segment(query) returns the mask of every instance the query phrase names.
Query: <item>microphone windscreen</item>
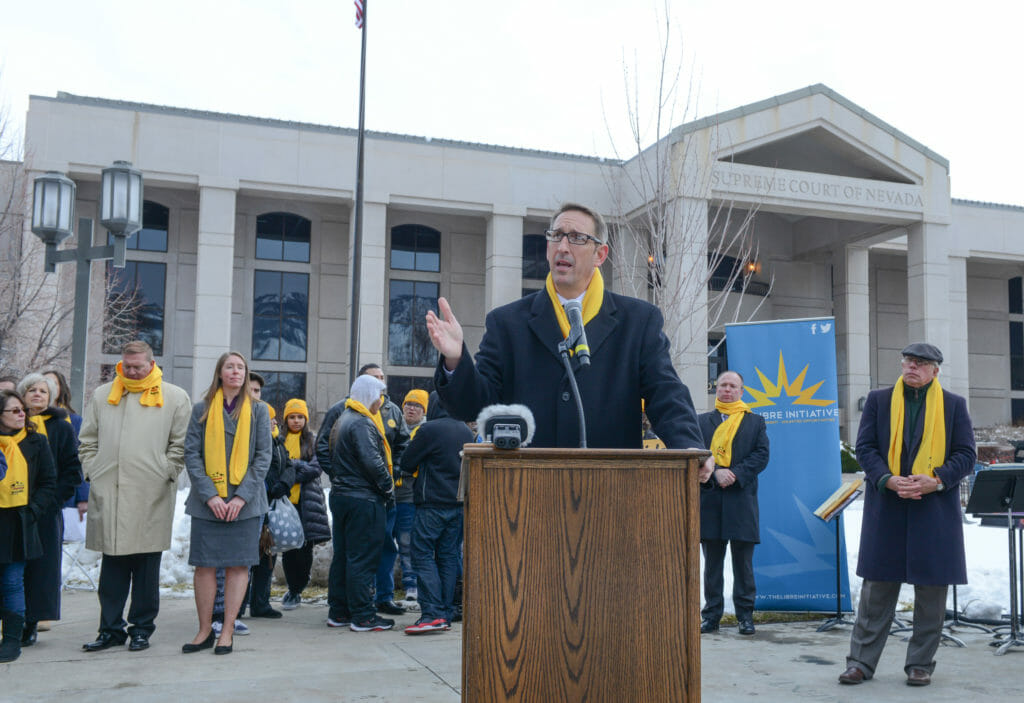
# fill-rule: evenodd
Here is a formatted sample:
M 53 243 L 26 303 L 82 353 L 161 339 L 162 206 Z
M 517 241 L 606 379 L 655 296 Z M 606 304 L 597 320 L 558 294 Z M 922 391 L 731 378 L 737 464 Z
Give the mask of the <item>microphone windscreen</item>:
M 521 446 L 527 446 L 532 440 L 535 430 L 535 421 L 531 410 L 527 406 L 519 404 L 493 405 L 485 407 L 478 416 L 477 421 L 478 432 L 487 440 L 486 429 L 488 421 L 496 416 L 510 416 L 524 419 L 527 431 L 526 436 L 523 440 Z

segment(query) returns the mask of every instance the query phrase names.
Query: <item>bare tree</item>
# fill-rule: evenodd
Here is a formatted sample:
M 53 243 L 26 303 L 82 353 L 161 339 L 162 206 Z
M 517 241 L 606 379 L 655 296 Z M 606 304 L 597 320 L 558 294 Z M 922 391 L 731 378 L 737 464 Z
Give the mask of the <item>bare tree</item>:
M 687 72 L 682 44 L 673 38 L 669 4 L 666 0 L 656 70 L 641 70 L 635 57 L 631 63 L 624 59 L 624 82 L 631 139 L 628 152 L 614 147 L 621 164 L 605 173 L 615 211 L 612 218 L 613 262 L 622 283 L 632 295 L 650 300 L 661 309 L 672 344 L 673 361 L 680 370 L 697 364 L 707 354 L 707 331 L 726 323 L 750 318 L 764 301 L 772 282 L 754 282 L 759 267 L 758 249 L 753 227 L 757 208 L 740 209 L 729 202 L 714 202 L 711 197 L 711 177 L 717 145 L 717 127 L 711 122 L 686 125 L 694 116 L 699 89 L 694 80 L 692 66 Z M 642 95 L 640 76 L 655 77 L 653 96 L 649 100 Z M 760 296 L 754 305 L 743 305 L 743 297 L 756 284 Z

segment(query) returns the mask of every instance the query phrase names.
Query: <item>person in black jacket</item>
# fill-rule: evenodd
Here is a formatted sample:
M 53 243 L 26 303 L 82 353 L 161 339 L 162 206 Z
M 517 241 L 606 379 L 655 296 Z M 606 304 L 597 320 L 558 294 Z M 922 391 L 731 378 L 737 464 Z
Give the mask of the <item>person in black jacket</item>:
M 413 480 L 413 495 L 416 506 L 412 535 L 412 559 L 417 578 L 421 616 L 416 623 L 405 628 L 406 634 L 418 634 L 449 629 L 454 613 L 454 596 L 460 558 L 459 549 L 463 526 L 463 511 L 459 493 L 461 469 L 461 452 L 463 445 L 474 442 L 474 435 L 465 423 L 449 417 L 436 395 L 430 399 L 427 422 L 419 427 L 403 455 L 399 475 L 402 481 Z
M 391 629 L 395 621 L 377 616 L 374 601 L 374 576 L 385 534 L 385 519 L 388 506 L 394 504 L 394 491 L 391 470 L 391 453 L 378 412 L 382 403 L 383 383 L 370 375 L 360 375 L 353 382 L 345 408 L 335 423 L 329 438 L 331 487 L 330 508 L 334 518 L 332 531 L 334 552 L 329 574 L 328 600 L 329 604 L 328 627 L 348 626 L 356 632 Z
M 68 412 L 56 406 L 59 390 L 54 381 L 40 373 L 30 373 L 18 384 L 19 393 L 24 397 L 31 421 L 39 433 L 47 438 L 57 473 L 57 502 L 49 512 L 39 520 L 38 529 L 43 548 L 42 557 L 26 562 L 25 575 L 26 609 L 25 626 L 21 645 L 25 647 L 36 644 L 39 621 L 60 619 L 63 522 L 61 509 L 64 503 L 75 496 L 76 490 L 83 482 L 82 468 L 77 449 L 78 442 Z
M 46 438 L 35 431 L 34 425 L 26 422 L 26 406 L 16 391 L 0 390 L 0 446 L 7 469 L 0 483 L 0 617 L 3 627 L 3 636 L 0 642 L 0 662 L 11 662 L 20 656 L 26 604 L 24 584 L 25 565 L 28 560 L 37 559 L 44 554 L 39 532 L 39 524 L 56 506 L 56 471 Z
M 723 571 L 726 546 L 731 550 L 734 582 L 732 596 L 741 635 L 754 635 L 753 615 L 756 587 L 752 562 L 755 544 L 759 543 L 759 517 L 757 496 L 758 474 L 765 469 L 769 460 L 769 442 L 764 419 L 742 402 L 743 382 L 738 372 L 726 371 L 716 381 L 716 410 L 698 416 L 706 447 L 713 452 L 701 470 L 701 544 L 705 559 L 704 581 L 705 605 L 702 611 L 701 633 L 717 632 L 724 608 Z
M 288 400 L 283 411 L 284 421 L 282 440 L 294 470 L 293 485 L 289 486 L 289 499 L 297 508 L 302 524 L 305 540 L 302 547 L 284 552 L 281 557 L 288 590 L 282 599 L 282 608 L 287 611 L 297 608 L 301 603 L 302 592 L 309 583 L 315 545 L 329 540 L 331 536 L 323 490 L 320 483 L 321 469 L 315 454 L 315 437 L 308 427 L 309 414 L 307 403 L 303 399 L 293 398 Z

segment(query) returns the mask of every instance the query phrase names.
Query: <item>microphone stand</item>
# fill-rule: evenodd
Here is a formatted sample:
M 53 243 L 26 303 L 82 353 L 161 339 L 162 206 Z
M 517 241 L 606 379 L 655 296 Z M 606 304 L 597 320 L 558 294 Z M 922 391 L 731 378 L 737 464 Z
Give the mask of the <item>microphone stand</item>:
M 558 344 L 558 350 L 561 356 L 562 362 L 568 376 L 571 389 L 576 403 L 580 434 L 579 448 L 587 448 L 586 437 L 586 422 L 581 398 L 577 383 L 572 368 L 570 360 L 570 350 L 574 347 L 578 340 L 568 337 Z

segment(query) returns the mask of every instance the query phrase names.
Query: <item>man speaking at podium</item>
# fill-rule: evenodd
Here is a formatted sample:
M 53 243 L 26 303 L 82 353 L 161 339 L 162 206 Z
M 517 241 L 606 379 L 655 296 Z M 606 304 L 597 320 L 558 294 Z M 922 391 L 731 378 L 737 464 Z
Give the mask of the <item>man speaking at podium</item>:
M 463 331 L 445 298 L 439 298 L 440 318 L 430 310 L 425 317 L 431 340 L 441 355 L 435 377 L 435 386 L 448 411 L 458 419 L 473 420 L 484 407 L 494 404 L 522 404 L 530 408 L 537 423 L 532 447 L 578 447 L 580 443 L 578 413 L 558 347 L 569 334 L 570 324 L 563 306 L 574 299 L 582 305 L 582 319 L 591 358 L 590 366 L 581 366 L 578 353 L 570 360 L 584 407 L 588 448 L 641 448 L 641 400 L 646 400 L 646 411 L 655 431 L 669 449 L 704 448 L 690 393 L 673 368 L 660 311 L 650 303 L 606 291 L 599 267 L 608 256 L 607 228 L 601 215 L 585 206 L 570 203 L 560 206 L 547 233 L 547 258 L 550 268 L 545 289 L 490 311 L 475 363 L 463 341 Z

